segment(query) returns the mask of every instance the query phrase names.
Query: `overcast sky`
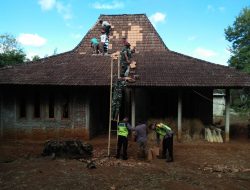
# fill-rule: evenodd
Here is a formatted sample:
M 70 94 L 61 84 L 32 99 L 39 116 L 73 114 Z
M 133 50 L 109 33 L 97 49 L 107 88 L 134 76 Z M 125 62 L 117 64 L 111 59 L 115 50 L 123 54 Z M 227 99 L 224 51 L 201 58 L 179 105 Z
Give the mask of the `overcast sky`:
M 224 30 L 227 26 L 232 25 L 235 19 L 243 8 L 250 5 L 250 0 L 123 0 L 96 0 L 22 0 L 1 0 L 0 23 L 0 34 L 7 33 L 13 34 L 22 45 L 26 54 L 30 57 L 37 55 L 43 57 L 46 55 L 52 55 L 56 48 L 58 53 L 68 51 L 74 48 L 80 41 L 91 27 L 94 25 L 100 14 L 137 14 L 144 13 L 148 16 L 166 45 L 171 50 L 188 55 L 219 64 L 226 65 L 230 55 L 228 48 L 230 44 L 225 39 L 224 34 Z

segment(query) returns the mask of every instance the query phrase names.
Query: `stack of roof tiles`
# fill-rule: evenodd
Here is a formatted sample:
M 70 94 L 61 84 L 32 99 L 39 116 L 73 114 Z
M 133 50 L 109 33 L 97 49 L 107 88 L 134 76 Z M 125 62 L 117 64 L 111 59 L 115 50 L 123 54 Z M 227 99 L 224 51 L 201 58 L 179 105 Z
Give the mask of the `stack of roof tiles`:
M 121 50 L 122 46 L 121 40 L 123 36 L 126 36 L 132 47 L 136 47 L 136 52 L 133 57 L 137 64 L 136 72 L 140 75 L 140 79 L 129 85 L 136 86 L 148 86 L 189 87 L 250 87 L 250 76 L 246 74 L 225 66 L 218 65 L 180 54 L 169 50 L 164 43 L 148 19 L 146 15 L 142 14 L 134 14 L 132 15 L 101 15 L 98 19 L 106 20 L 111 24 L 112 28 L 110 36 L 110 41 L 109 52 L 112 53 Z M 93 56 L 90 44 L 90 39 L 94 37 L 99 38 L 101 26 L 98 22 L 89 31 L 79 44 L 71 51 L 46 58 L 41 59 L 37 61 L 21 65 L 0 69 L 0 85 L 8 84 L 29 85 L 38 85 L 97 86 L 106 86 L 110 85 L 110 64 L 111 58 L 108 56 Z

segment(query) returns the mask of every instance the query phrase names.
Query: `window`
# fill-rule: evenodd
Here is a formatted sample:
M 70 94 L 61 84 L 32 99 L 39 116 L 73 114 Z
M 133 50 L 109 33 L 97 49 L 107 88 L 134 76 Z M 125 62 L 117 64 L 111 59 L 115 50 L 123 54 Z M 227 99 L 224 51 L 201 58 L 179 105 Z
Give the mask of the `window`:
M 23 97 L 21 97 L 19 101 L 19 117 L 22 118 L 26 118 L 26 99 Z
M 69 97 L 67 96 L 65 96 L 62 102 L 62 118 L 69 118 Z
M 54 95 L 51 94 L 49 97 L 49 118 L 54 118 L 54 110 L 55 100 Z
M 35 94 L 34 101 L 34 117 L 36 118 L 40 118 L 40 98 L 38 94 Z

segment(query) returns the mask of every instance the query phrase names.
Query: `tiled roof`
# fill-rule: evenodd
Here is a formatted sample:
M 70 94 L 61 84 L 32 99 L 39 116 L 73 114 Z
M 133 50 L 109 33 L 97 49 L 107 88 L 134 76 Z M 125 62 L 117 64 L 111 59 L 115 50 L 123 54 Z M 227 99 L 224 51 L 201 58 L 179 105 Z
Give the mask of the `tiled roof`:
M 107 76 L 109 72 L 110 57 L 106 56 L 96 56 L 67 53 L 68 54 L 54 56 L 44 59 L 39 60 L 34 63 L 24 65 L 16 66 L 12 68 L 4 69 L 0 69 L 0 84 L 19 84 L 26 85 L 24 84 L 33 85 L 82 85 L 86 86 L 93 85 L 108 85 Z
M 168 50 L 149 21 L 146 16 L 142 15 L 118 15 L 110 16 L 101 15 L 100 18 L 109 21 L 114 27 L 112 32 L 113 36 L 111 42 L 113 47 L 112 51 L 118 50 L 122 47 L 119 40 L 120 36 L 124 34 L 128 36 L 130 43 L 135 45 L 139 53 L 134 54 L 133 58 L 137 63 L 136 73 L 141 77 L 134 83 L 128 84 L 132 86 L 156 86 L 179 87 L 212 87 L 216 88 L 229 87 L 233 88 L 244 87 L 250 87 L 250 75 L 241 72 L 228 67 L 214 64 L 187 56 Z M 93 56 L 89 47 L 89 42 L 90 38 L 98 33 L 100 26 L 96 25 L 87 34 L 76 48 L 71 51 L 39 60 L 38 61 L 12 67 L 0 69 L 0 85 L 8 84 L 25 85 L 50 85 L 95 86 L 106 86 L 110 85 L 110 64 L 111 58 L 108 56 Z M 152 50 L 148 51 L 149 46 Z M 117 69 L 116 64 L 114 69 Z
M 187 87 L 239 87 L 250 86 L 250 76 L 231 68 L 206 62 L 186 56 L 170 51 L 166 52 L 154 52 L 149 55 L 148 53 L 142 53 L 134 55 L 134 59 L 137 63 L 136 71 L 140 77 L 136 83 L 131 83 L 132 86 L 163 86 L 174 87 L 178 86 Z M 55 85 L 106 86 L 110 84 L 110 57 L 106 56 L 98 56 L 74 54 L 70 54 L 60 55 L 41 60 L 37 62 L 21 66 L 17 66 L 12 68 L 0 70 L 0 84 L 4 84 Z M 114 70 L 117 70 L 117 61 L 113 64 L 115 65 Z
M 236 70 L 236 69 L 220 65 L 215 64 L 197 59 L 177 53 L 172 51 L 166 52 L 155 52 L 151 54 L 139 54 L 135 56 L 135 61 L 138 62 L 137 66 L 137 70 L 140 77 L 140 80 L 133 84 L 137 86 L 165 86 L 174 87 L 178 86 L 187 87 L 236 87 L 250 86 L 250 75 Z
M 101 26 L 98 21 L 99 20 L 103 20 L 108 21 L 111 25 L 110 41 L 109 48 L 110 52 L 120 51 L 122 46 L 121 40 L 123 36 L 126 36 L 128 41 L 131 45 L 131 48 L 136 47 L 137 51 L 141 52 L 142 51 L 166 51 L 167 48 L 155 29 L 145 14 L 134 14 L 132 15 L 101 15 L 95 24 L 89 31 L 83 39 L 74 50 L 75 52 L 82 53 L 92 53 L 90 46 L 90 39 L 94 37 L 100 38 L 101 32 Z

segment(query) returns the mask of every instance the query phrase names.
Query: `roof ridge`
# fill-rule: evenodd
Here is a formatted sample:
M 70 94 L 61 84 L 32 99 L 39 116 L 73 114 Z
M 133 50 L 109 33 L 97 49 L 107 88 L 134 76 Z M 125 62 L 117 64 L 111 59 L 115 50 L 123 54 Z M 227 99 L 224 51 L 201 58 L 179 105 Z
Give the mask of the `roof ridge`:
M 145 13 L 145 16 L 147 20 L 151 26 L 157 36 L 167 51 L 168 50 L 169 50 L 167 46 L 166 45 L 157 31 L 149 19 Z
M 174 54 L 178 55 L 191 59 L 198 61 L 201 61 L 205 63 L 206 64 L 211 64 L 225 68 L 231 68 L 229 69 L 233 68 L 228 66 L 218 64 L 216 63 L 211 62 L 201 59 L 197 58 L 187 55 L 174 51 L 170 50 L 169 52 L 173 53 Z
M 75 53 L 71 50 L 69 51 L 63 52 L 58 54 L 49 56 L 47 57 L 41 58 L 37 60 L 24 62 L 23 63 L 19 63 L 10 65 L 6 65 L 6 66 L 0 68 L 0 70 L 11 69 L 21 66 L 23 66 L 33 64 L 37 64 L 42 63 L 47 60 L 52 58 L 56 58 L 55 57 L 64 55 L 68 54 L 72 54 Z
M 47 59 L 55 58 L 55 57 L 64 55 L 69 54 L 73 54 L 75 53 L 71 50 L 69 51 L 68 51 L 57 54 L 42 58 L 36 61 L 42 61 L 41 60 L 43 61 Z M 31 61 L 31 62 L 35 62 L 35 61 Z

